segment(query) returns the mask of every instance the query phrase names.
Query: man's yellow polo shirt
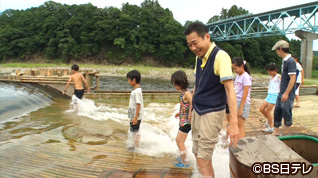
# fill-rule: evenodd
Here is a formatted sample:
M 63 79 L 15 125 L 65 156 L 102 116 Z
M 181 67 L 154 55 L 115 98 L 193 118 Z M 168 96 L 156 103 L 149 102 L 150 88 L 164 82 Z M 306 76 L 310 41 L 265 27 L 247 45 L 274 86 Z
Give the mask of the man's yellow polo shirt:
M 215 58 L 214 67 L 214 71 L 215 75 L 220 76 L 220 82 L 223 83 L 223 81 L 233 79 L 232 70 L 231 65 L 232 67 L 231 59 L 229 55 L 224 51 L 223 50 L 219 50 Z M 216 46 L 214 42 L 212 44 L 205 55 L 202 59 L 202 63 L 201 67 L 202 69 L 204 68 L 211 53 Z M 194 71 L 194 76 L 196 73 L 196 69 L 198 57 L 197 55 L 196 59 L 196 63 Z

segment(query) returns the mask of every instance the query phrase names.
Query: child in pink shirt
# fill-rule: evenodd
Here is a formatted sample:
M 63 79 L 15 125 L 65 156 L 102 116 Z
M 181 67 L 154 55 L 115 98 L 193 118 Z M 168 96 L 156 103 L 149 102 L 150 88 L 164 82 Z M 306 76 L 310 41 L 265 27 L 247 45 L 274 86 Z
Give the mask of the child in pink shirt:
M 239 137 L 241 138 L 245 137 L 245 128 L 244 130 L 245 120 L 248 118 L 250 110 L 250 96 L 251 92 L 252 80 L 251 76 L 248 74 L 250 74 L 246 61 L 244 61 L 239 57 L 235 57 L 232 61 L 232 67 L 234 71 L 237 75 L 234 83 L 235 87 L 235 92 L 236 92 L 238 111 L 237 109 L 238 117 Z

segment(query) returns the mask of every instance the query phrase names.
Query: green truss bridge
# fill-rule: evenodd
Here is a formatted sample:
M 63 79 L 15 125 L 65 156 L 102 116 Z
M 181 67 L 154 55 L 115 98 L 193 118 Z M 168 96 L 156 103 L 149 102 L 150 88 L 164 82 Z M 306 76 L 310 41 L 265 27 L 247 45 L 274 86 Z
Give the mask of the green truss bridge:
M 303 63 L 306 78 L 311 78 L 313 54 L 312 50 L 313 40 L 318 39 L 318 1 L 314 2 L 308 3 L 262 13 L 256 14 L 247 14 L 226 19 L 207 24 L 211 38 L 215 41 L 225 41 L 252 38 L 281 35 L 294 34 L 302 39 L 301 60 Z

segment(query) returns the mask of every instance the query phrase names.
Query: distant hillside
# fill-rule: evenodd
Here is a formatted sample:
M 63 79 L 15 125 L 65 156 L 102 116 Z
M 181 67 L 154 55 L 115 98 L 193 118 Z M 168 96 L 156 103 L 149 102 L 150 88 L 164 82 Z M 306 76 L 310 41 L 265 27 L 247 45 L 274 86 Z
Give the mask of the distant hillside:
M 316 56 L 318 56 L 318 51 L 313 51 L 313 55 Z

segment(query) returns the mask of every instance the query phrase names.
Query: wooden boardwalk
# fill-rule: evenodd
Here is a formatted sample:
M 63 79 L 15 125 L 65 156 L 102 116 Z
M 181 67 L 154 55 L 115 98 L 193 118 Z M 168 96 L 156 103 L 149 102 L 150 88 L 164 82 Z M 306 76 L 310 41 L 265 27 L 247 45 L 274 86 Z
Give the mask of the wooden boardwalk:
M 72 178 L 84 178 L 88 177 L 113 178 L 137 177 L 166 178 L 190 177 L 192 173 L 192 168 L 179 169 L 173 166 L 175 158 L 168 155 L 161 157 L 152 157 L 133 152 L 129 152 L 125 144 L 127 133 L 123 132 L 115 135 L 111 134 L 106 140 L 108 142 L 104 144 L 86 143 L 77 142 L 70 140 L 60 140 L 48 139 L 49 135 L 27 136 L 15 141 L 11 139 L 9 143 L 0 143 L 1 147 L 0 166 L 0 177 L 8 178 L 17 177 L 49 177 Z M 64 132 L 61 128 L 52 132 Z M 99 130 L 100 128 L 95 128 Z

